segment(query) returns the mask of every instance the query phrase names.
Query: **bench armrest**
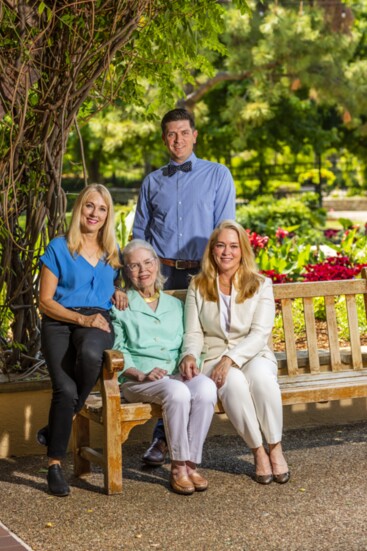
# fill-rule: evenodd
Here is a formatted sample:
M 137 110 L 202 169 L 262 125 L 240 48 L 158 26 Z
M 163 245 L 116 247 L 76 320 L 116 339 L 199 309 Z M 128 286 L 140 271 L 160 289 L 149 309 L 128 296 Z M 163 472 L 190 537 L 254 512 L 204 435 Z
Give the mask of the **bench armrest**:
M 124 360 L 123 353 L 117 350 L 104 350 L 104 368 L 107 372 L 107 373 L 111 375 L 118 371 L 122 371 L 124 364 Z

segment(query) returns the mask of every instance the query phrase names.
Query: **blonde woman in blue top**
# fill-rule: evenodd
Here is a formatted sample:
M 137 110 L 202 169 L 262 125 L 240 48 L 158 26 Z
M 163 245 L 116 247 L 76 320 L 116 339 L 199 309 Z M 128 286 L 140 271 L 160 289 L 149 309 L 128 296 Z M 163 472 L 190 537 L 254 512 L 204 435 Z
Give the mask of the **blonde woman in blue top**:
M 111 313 L 115 334 L 114 348 L 124 352 L 124 369 L 120 376 L 123 395 L 128 401 L 135 402 L 143 401 L 162 405 L 163 416 L 171 459 L 171 472 L 170 483 L 174 492 L 181 494 L 191 494 L 195 491 L 205 491 L 208 484 L 206 479 L 197 472 L 197 464 L 201 462 L 203 445 L 212 419 L 216 402 L 216 387 L 213 381 L 203 375 L 198 374 L 188 381 L 178 373 L 178 364 L 183 334 L 183 305 L 178 299 L 161 292 L 164 280 L 160 272 L 160 264 L 156 253 L 150 244 L 142 240 L 138 239 L 130 242 L 123 251 L 123 271 L 128 297 L 128 308 L 123 311 L 113 308 Z
M 119 308 L 123 307 L 126 297 L 121 291 L 114 289 L 119 276 L 120 260 L 114 230 L 114 213 L 111 195 L 104 186 L 97 184 L 86 187 L 78 196 L 73 209 L 70 226 L 66 236 L 53 238 L 41 259 L 40 298 L 40 309 L 42 313 L 42 349 L 50 375 L 53 391 L 48 425 L 38 432 L 37 437 L 40 443 L 48 446 L 49 465 L 47 478 L 49 490 L 53 495 L 66 496 L 71 492 L 61 469 L 61 460 L 65 457 L 72 426 L 73 417 L 82 407 L 99 376 L 103 359 L 103 351 L 113 346 L 114 334 L 109 315 L 109 311 L 113 303 Z

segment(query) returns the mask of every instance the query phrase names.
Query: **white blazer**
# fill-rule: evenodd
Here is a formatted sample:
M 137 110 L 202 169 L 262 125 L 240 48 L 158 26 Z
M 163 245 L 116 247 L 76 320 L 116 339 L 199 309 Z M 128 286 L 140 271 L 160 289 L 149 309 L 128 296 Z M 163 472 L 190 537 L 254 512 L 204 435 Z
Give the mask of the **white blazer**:
M 273 327 L 275 312 L 275 306 L 271 279 L 261 276 L 263 280 L 254 296 L 241 303 L 236 303 L 237 292 L 233 285 L 231 293 L 230 320 L 230 327 L 228 335 L 223 331 L 220 321 L 220 302 L 205 301 L 199 291 L 195 288 L 193 282 L 189 287 L 185 304 L 185 330 L 181 357 L 180 362 L 188 353 L 196 358 L 198 365 L 203 362 L 226 356 L 230 357 L 237 366 L 241 367 L 256 356 L 263 356 L 276 363 L 274 354 L 267 344 Z

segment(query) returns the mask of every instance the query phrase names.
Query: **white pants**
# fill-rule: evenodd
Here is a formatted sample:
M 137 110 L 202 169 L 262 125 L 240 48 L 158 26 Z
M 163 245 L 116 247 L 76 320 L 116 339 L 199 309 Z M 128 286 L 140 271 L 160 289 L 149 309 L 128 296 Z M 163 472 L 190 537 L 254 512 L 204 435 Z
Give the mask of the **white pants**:
M 282 405 L 280 389 L 277 380 L 277 365 L 264 357 L 255 357 L 239 369 L 232 366 L 227 375 L 225 383 L 218 391 L 218 396 L 228 417 L 238 433 L 252 450 L 262 445 L 262 432 L 268 443 L 273 444 L 281 441 L 283 420 Z M 220 358 L 203 364 L 203 373 L 209 376 Z
M 216 386 L 212 380 L 201 374 L 188 381 L 183 381 L 180 375 L 165 377 L 159 380 L 150 382 L 141 382 L 129 381 L 122 384 L 123 396 L 130 402 L 142 401 L 162 405 L 164 425 L 171 459 L 177 461 L 190 461 L 197 464 L 201 462 L 203 445 L 211 423 L 217 398 Z

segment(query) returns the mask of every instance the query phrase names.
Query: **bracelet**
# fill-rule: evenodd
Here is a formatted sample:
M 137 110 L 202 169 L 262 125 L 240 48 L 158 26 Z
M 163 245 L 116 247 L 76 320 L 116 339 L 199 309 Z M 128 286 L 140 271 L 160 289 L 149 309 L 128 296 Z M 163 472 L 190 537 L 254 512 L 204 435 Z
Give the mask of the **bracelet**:
M 115 285 L 114 287 L 116 291 L 117 290 L 123 292 L 124 292 L 124 289 L 120 286 Z

